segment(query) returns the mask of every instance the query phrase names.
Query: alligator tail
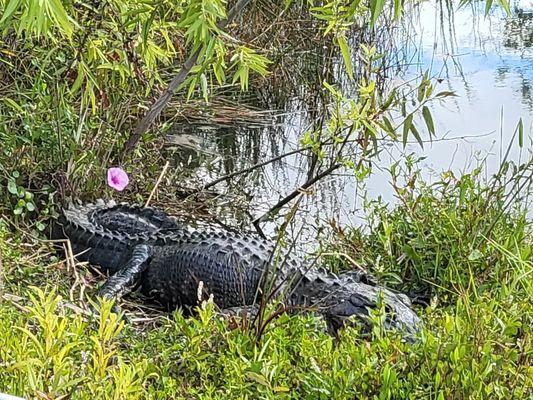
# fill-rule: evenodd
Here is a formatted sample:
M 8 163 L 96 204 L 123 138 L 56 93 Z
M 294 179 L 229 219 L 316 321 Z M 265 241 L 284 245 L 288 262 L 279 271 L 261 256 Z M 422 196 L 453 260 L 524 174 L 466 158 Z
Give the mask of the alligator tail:
M 136 244 L 149 242 L 158 234 L 181 230 L 179 223 L 162 211 L 151 208 L 141 208 L 140 206 L 118 205 L 113 201 L 107 202 L 98 199 L 95 203 L 79 204 L 70 203 L 63 211 L 62 215 L 52 232 L 53 238 L 58 239 L 68 238 L 71 242 L 72 250 L 77 259 L 101 266 L 105 270 L 114 273 L 129 259 L 131 251 Z

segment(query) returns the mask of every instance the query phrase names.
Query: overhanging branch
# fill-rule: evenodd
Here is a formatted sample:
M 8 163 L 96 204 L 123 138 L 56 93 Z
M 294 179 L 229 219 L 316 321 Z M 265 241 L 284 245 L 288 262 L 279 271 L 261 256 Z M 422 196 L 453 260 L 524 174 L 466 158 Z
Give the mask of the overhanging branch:
M 154 121 L 159 116 L 170 100 L 177 89 L 185 80 L 191 69 L 195 66 L 202 49 L 201 46 L 188 58 L 183 66 L 176 76 L 172 80 L 166 89 L 161 94 L 158 99 L 154 102 L 145 115 L 136 127 L 124 146 L 123 155 L 130 153 L 136 146 L 140 138 L 149 128 Z M 217 27 L 223 30 L 246 6 L 251 0 L 238 0 L 236 4 L 229 11 L 226 19 L 218 22 Z

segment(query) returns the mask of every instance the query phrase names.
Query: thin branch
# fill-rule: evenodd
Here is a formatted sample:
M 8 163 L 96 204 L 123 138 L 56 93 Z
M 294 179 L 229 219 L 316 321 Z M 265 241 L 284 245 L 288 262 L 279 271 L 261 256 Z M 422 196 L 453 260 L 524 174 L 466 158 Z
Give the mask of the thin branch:
M 153 197 L 163 178 L 171 162 L 167 161 L 154 186 L 144 206 L 145 208 L 148 207 Z
M 260 162 L 253 165 L 244 169 L 228 174 L 216 179 L 197 189 L 191 192 L 191 194 L 195 194 L 202 191 L 206 190 L 212 187 L 221 182 L 229 180 L 239 175 L 245 174 L 272 163 L 280 160 L 286 157 L 296 154 L 301 153 L 308 150 L 312 150 L 314 146 L 308 146 L 299 148 L 272 158 L 265 161 Z M 331 145 L 333 141 L 329 140 L 319 143 L 320 147 L 321 146 Z M 312 173 L 314 169 L 313 165 L 309 172 Z M 310 175 L 308 179 L 312 179 Z M 312 161 L 313 163 L 314 157 Z
M 221 182 L 226 181 L 233 178 L 238 175 L 245 174 L 274 162 L 278 161 L 286 157 L 306 151 L 311 149 L 311 147 L 303 147 L 283 154 L 265 161 L 257 163 L 247 168 L 228 174 L 216 179 L 205 185 L 193 192 L 194 193 L 200 192 L 208 189 L 212 187 Z
M 184 81 L 191 70 L 195 66 L 202 49 L 201 45 L 187 60 L 179 72 L 172 80 L 168 86 L 161 94 L 158 99 L 154 102 L 129 138 L 124 146 L 123 155 L 130 153 L 136 146 L 141 137 L 149 128 L 154 121 L 161 113 L 171 99 L 173 94 Z M 250 0 L 238 0 L 234 7 L 228 12 L 227 19 L 219 21 L 216 26 L 220 29 L 224 29 L 246 6 Z
M 286 204 L 295 198 L 303 191 L 307 189 L 326 176 L 330 174 L 342 165 L 338 163 L 334 164 L 319 174 L 315 176 L 307 181 L 301 186 L 282 199 L 272 207 L 264 214 L 260 217 L 253 221 L 253 225 L 255 226 L 257 230 L 260 230 L 259 224 L 260 224 L 268 220 L 271 215 L 277 212 Z

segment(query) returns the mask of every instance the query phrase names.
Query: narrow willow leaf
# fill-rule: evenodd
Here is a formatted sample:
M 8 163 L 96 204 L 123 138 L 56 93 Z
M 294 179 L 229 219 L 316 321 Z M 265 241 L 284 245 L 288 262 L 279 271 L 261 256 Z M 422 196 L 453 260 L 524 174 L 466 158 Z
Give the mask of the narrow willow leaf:
M 418 142 L 421 147 L 423 148 L 423 142 L 419 133 L 414 124 L 411 124 L 410 129 L 411 132 Z
M 430 98 L 433 91 L 433 86 L 429 83 L 427 86 L 425 95 L 426 99 L 429 99 Z
M 325 81 L 324 80 L 323 84 L 329 92 L 333 95 L 338 97 L 339 96 L 339 92 L 331 85 Z
M 385 2 L 385 0 L 371 0 L 371 29 L 373 29 L 377 20 L 383 9 Z
M 213 66 L 213 72 L 217 81 L 218 84 L 221 85 L 225 82 L 225 76 L 223 68 L 218 63 Z
M 380 108 L 382 109 L 380 110 L 387 110 L 390 106 L 394 100 L 396 96 L 397 90 L 396 92 L 396 88 L 394 88 L 391 92 L 389 96 L 385 102 Z
M 407 113 L 406 105 L 406 101 L 404 99 L 401 103 L 401 115 L 404 117 L 406 117 Z
M 401 15 L 403 10 L 403 0 L 394 0 L 394 15 L 397 20 Z
M 425 81 L 422 81 L 418 88 L 417 98 L 419 102 L 422 102 L 424 98 L 425 92 Z
M 214 49 L 216 40 L 216 38 L 212 37 L 209 41 L 209 42 L 205 49 L 205 56 L 208 60 L 212 58 L 214 53 Z
M 430 136 L 435 134 L 434 124 L 433 121 L 431 113 L 428 107 L 424 106 L 422 110 L 423 116 L 424 119 L 429 132 Z
M 456 92 L 448 91 L 443 91 L 436 94 L 435 97 L 455 97 L 458 96 L 454 93 Z
M 146 46 L 148 42 L 149 35 L 152 25 L 154 19 L 156 14 L 155 13 L 151 13 L 150 15 L 143 24 L 143 27 L 141 35 L 143 44 Z
M 92 114 L 95 115 L 97 110 L 96 101 L 95 86 L 89 84 L 84 93 L 85 94 L 86 92 L 86 96 L 88 96 L 90 102 Z
M 189 84 L 188 92 L 187 93 L 187 100 L 189 100 L 192 96 L 196 87 L 197 81 L 196 77 L 194 78 L 192 78 Z
M 63 6 L 60 0 L 50 0 L 49 4 L 49 8 L 51 13 L 52 18 L 59 24 L 61 28 L 68 37 L 72 36 L 73 31 L 73 27 L 70 21 L 66 11 Z
M 373 126 L 372 127 L 371 123 L 363 119 L 362 121 L 363 125 L 367 128 L 366 131 L 368 134 L 374 138 L 378 137 L 377 136 L 377 132 Z
M 22 107 L 15 101 L 12 99 L 7 97 L 3 99 L 4 101 L 5 102 L 15 110 L 20 113 L 23 113 L 24 111 Z
M 408 136 L 410 129 L 412 124 L 413 116 L 412 114 L 409 114 L 406 118 L 403 125 L 403 147 L 405 148 L 407 144 Z
M 348 75 L 351 80 L 353 80 L 353 69 L 350 50 L 345 37 L 340 35 L 337 39 L 341 52 L 346 68 Z
M 521 117 L 518 124 L 518 133 L 519 147 L 523 148 L 523 140 L 524 142 L 523 133 L 523 121 Z
M 384 116 L 382 118 L 385 129 L 384 129 L 390 137 L 391 136 L 395 141 L 397 137 L 396 135 L 396 132 L 391 122 L 388 117 Z
M 493 0 L 486 0 L 485 9 L 485 15 L 488 15 L 492 6 L 493 2 Z
M 508 0 L 499 0 L 500 5 L 502 6 L 509 17 L 511 14 L 511 12 Z

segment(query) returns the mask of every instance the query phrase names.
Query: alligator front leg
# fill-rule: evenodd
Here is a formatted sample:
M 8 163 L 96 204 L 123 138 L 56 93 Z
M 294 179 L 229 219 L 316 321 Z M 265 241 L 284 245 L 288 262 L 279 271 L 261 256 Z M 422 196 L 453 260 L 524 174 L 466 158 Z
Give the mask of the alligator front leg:
M 148 262 L 147 262 L 151 255 L 151 247 L 145 244 L 141 244 L 134 248 L 131 257 L 124 267 L 110 277 L 98 291 L 98 295 L 104 298 L 116 298 L 120 297 L 125 293 L 130 290 L 133 285 L 138 281 L 142 272 L 145 271 L 148 266 Z

